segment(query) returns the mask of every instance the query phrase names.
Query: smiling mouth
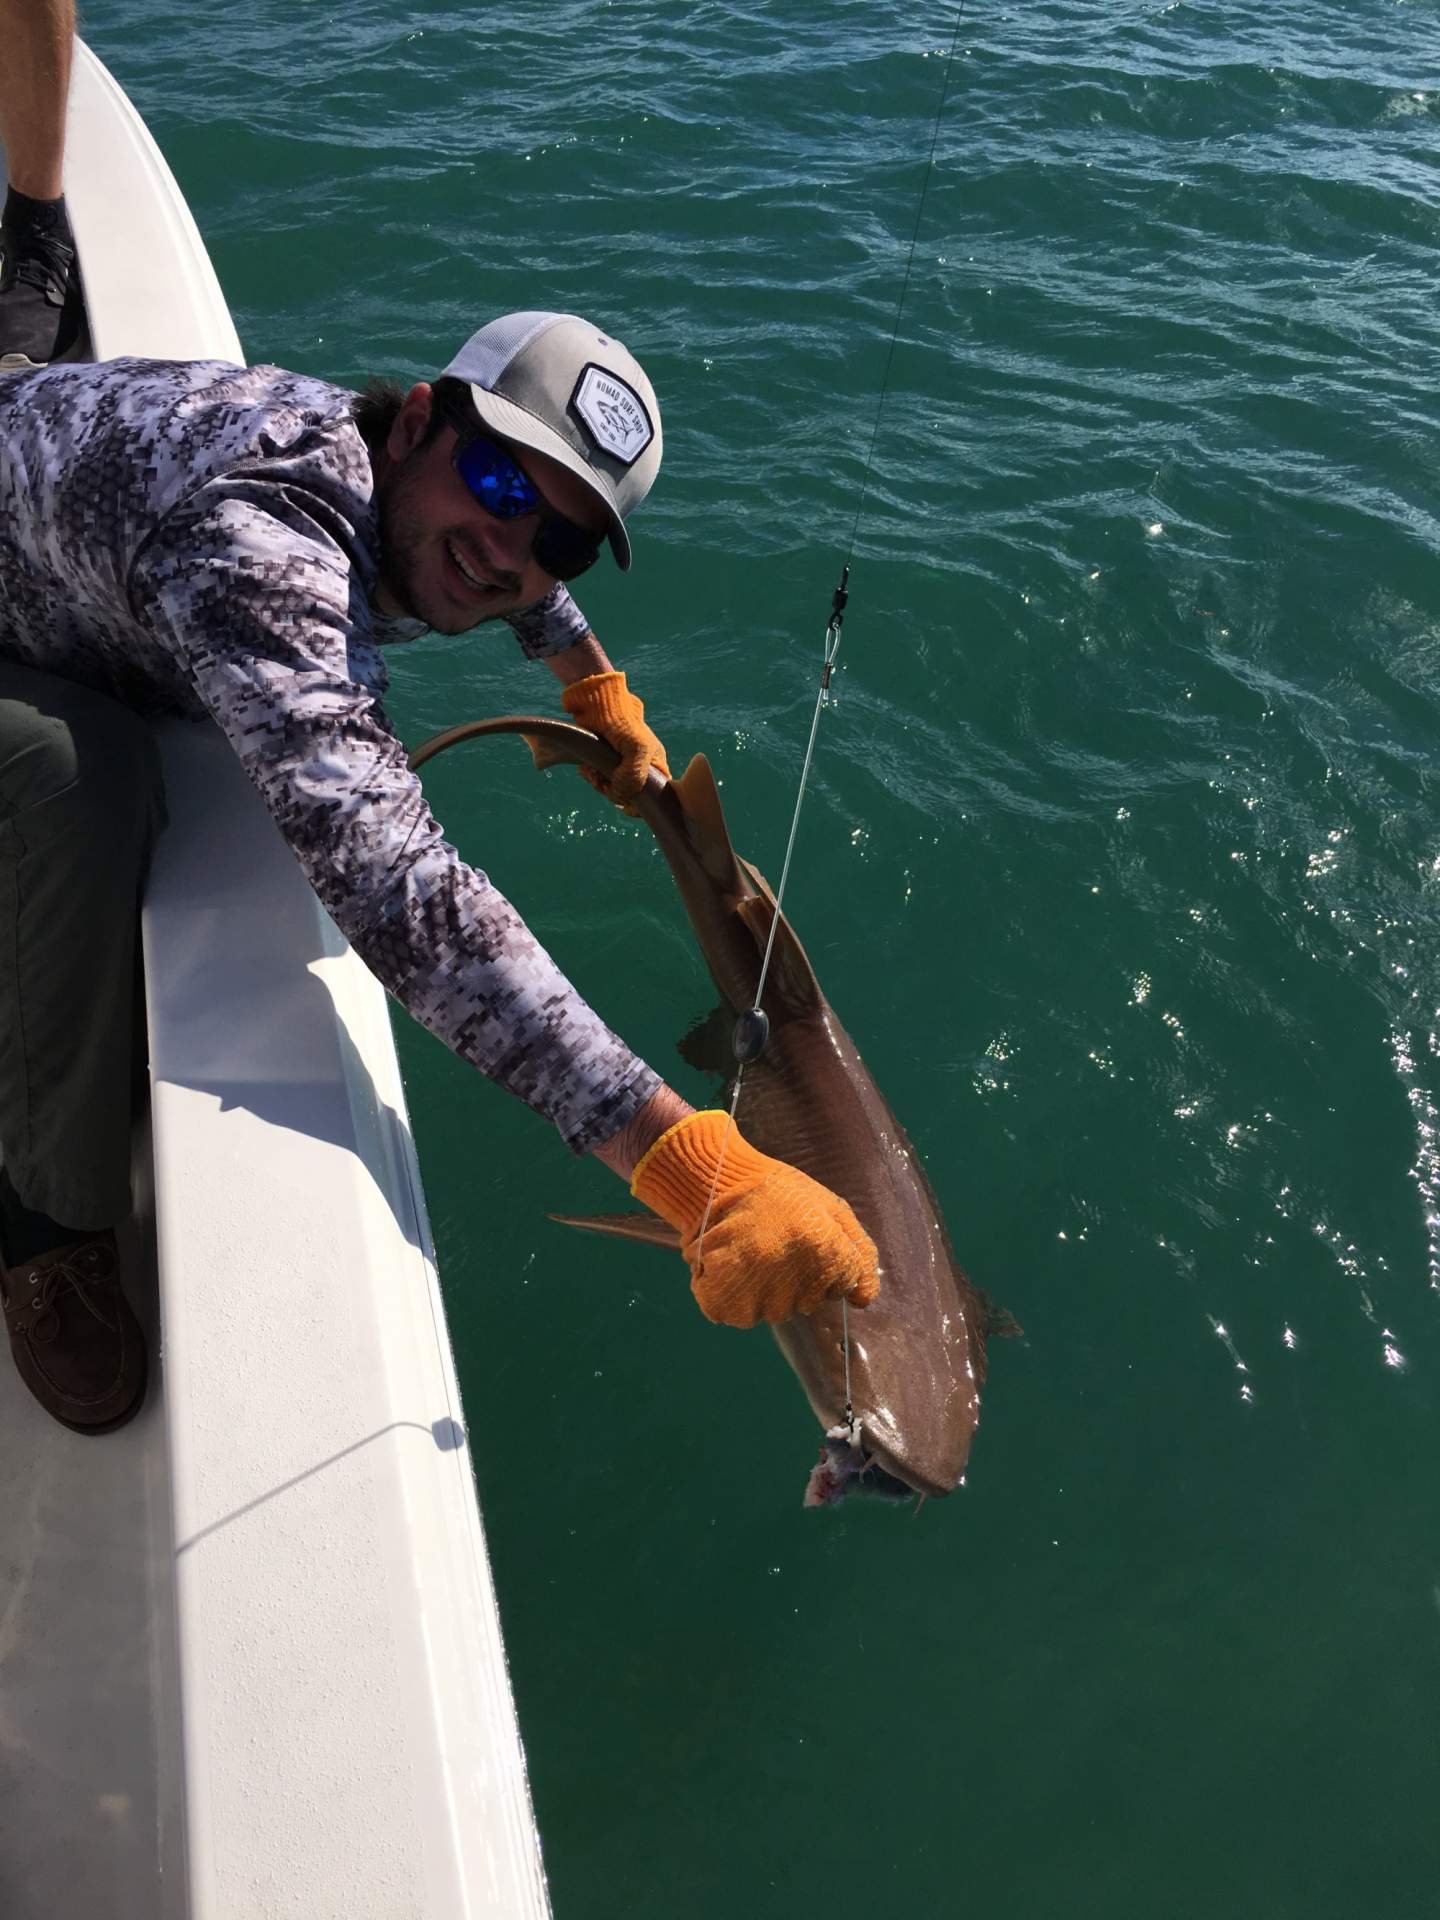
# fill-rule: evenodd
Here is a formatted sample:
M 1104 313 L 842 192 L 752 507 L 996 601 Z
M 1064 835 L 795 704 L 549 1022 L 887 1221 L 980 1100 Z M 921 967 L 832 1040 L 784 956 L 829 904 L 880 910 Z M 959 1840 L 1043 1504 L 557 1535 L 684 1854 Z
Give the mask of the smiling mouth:
M 453 540 L 447 538 L 445 542 L 446 552 L 459 573 L 468 585 L 477 592 L 505 591 L 503 584 L 479 573 L 465 558 Z

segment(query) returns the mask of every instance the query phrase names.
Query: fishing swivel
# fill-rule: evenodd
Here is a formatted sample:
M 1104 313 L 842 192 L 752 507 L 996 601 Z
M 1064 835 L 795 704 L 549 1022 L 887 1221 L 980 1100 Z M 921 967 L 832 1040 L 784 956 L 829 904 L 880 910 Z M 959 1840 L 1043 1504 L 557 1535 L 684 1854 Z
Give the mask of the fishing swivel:
M 840 582 L 834 591 L 830 618 L 826 629 L 821 682 L 821 695 L 828 693 L 832 673 L 839 647 L 844 614 L 848 601 L 848 583 L 850 568 L 848 563 L 843 566 Z

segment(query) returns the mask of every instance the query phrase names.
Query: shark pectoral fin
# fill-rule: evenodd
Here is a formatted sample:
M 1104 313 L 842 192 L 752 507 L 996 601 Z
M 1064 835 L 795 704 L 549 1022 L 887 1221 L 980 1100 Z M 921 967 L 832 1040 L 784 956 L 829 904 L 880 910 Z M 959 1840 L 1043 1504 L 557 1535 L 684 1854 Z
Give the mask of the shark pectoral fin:
M 985 1333 L 988 1338 L 1015 1338 L 1024 1337 L 1024 1329 L 1009 1311 L 996 1305 L 986 1294 L 980 1291 L 980 1298 L 985 1318 Z
M 786 1007 L 797 1013 L 824 1008 L 824 996 L 804 950 L 785 917 L 781 913 L 771 956 L 766 996 L 773 990 Z M 776 915 L 776 908 L 767 888 L 766 893 L 754 895 L 738 903 L 736 911 L 754 939 L 758 951 L 764 953 Z
M 681 1242 L 678 1231 L 656 1215 L 649 1213 L 628 1212 L 595 1216 L 571 1216 L 551 1214 L 550 1219 L 576 1228 L 633 1240 L 679 1252 Z

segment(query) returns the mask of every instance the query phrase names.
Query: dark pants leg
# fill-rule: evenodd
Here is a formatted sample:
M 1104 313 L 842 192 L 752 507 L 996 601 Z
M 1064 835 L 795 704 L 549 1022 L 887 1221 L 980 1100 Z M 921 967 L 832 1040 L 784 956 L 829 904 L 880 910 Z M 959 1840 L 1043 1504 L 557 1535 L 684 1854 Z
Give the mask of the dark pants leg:
M 106 696 L 54 676 L 0 661 L 0 1161 L 24 1205 L 78 1230 L 113 1227 L 129 1213 L 132 1077 L 139 971 L 138 907 L 153 843 L 166 818 L 158 752 L 146 722 Z

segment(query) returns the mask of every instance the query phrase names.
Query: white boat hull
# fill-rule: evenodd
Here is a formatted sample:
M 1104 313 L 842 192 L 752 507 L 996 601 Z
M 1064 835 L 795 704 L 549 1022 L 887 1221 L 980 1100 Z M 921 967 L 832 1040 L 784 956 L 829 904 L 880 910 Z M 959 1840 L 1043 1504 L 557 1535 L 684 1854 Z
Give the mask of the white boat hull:
M 0 1802 L 5 1809 L 0 1906 L 7 1920 L 144 1915 L 173 1920 L 448 1920 L 448 1916 L 542 1916 L 549 1911 L 462 1416 L 385 998 L 321 909 L 218 731 L 177 721 L 160 727 L 171 812 L 144 908 L 154 1144 L 137 1143 L 143 1204 L 128 1233 L 142 1273 L 152 1246 L 154 1299 L 137 1302 L 162 1348 L 144 1413 L 118 1435 L 82 1440 L 49 1421 L 0 1369 Z M 240 346 L 201 241 L 166 165 L 118 86 L 82 47 L 72 89 L 67 181 L 96 355 L 241 358 Z

